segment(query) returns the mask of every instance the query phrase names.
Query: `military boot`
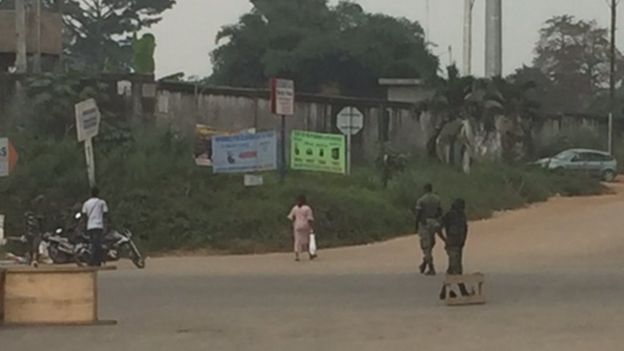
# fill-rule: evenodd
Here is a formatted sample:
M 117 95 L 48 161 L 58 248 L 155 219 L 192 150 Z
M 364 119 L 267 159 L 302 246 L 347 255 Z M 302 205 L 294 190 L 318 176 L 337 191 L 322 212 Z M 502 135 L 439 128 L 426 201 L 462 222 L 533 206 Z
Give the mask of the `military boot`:
M 423 260 L 422 264 L 419 267 L 420 273 L 423 274 L 424 274 L 426 269 L 428 265 L 428 263 L 427 262 Z
M 436 275 L 436 271 L 434 267 L 433 263 L 430 262 L 428 265 L 429 269 L 426 271 L 425 275 L 431 276 L 435 276 Z

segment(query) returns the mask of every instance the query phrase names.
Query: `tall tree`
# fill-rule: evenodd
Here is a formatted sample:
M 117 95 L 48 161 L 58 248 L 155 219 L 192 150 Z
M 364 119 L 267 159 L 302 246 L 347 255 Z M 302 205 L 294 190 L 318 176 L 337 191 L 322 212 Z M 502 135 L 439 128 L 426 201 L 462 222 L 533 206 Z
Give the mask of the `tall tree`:
M 67 0 L 64 6 L 65 20 L 69 34 L 67 52 L 72 63 L 78 67 L 95 71 L 128 71 L 132 69 L 132 39 L 136 33 L 157 23 L 162 19 L 162 13 L 175 5 L 176 0 Z
M 402 77 L 432 79 L 436 77 L 439 61 L 427 48 L 422 27 L 417 23 L 382 15 L 366 13 L 359 5 L 344 1 L 335 6 L 329 6 L 325 0 L 251 0 L 254 7 L 235 24 L 223 27 L 217 38 L 217 42 L 222 44 L 212 53 L 214 67 L 213 82 L 219 84 L 256 87 L 264 87 L 269 77 L 277 75 L 295 79 L 300 90 L 311 92 L 322 92 L 331 87 L 344 94 L 369 95 L 376 93 L 378 79 L 382 77 Z
M 547 21 L 545 27 L 540 30 L 540 39 L 536 46 L 535 53 L 534 66 L 542 71 L 552 82 L 554 91 L 549 102 L 549 109 L 563 112 L 588 110 L 592 97 L 608 87 L 610 72 L 609 66 L 610 46 L 607 29 L 599 27 L 595 21 L 578 20 L 571 16 L 556 16 Z M 622 76 L 622 55 L 618 51 L 618 81 Z

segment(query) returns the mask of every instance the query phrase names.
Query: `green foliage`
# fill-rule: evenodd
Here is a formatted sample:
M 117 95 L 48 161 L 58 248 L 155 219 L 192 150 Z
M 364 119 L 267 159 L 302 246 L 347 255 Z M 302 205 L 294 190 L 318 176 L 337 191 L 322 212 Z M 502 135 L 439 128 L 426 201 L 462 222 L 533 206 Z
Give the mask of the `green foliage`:
M 377 14 L 366 13 L 358 4 L 342 1 L 335 7 L 328 6 L 326 0 L 253 0 L 254 9 L 241 17 L 238 23 L 223 27 L 217 38 L 217 42 L 222 43 L 213 53 L 214 74 L 211 78 L 213 83 L 234 86 L 265 87 L 270 77 L 279 76 L 295 79 L 299 90 L 310 92 L 322 92 L 336 85 L 341 93 L 352 95 L 371 95 L 377 92 L 377 79 L 384 77 L 411 77 L 432 80 L 437 76 L 438 60 L 428 49 L 423 30 L 418 23 Z
M 607 148 L 605 137 L 600 135 L 598 132 L 589 128 L 577 128 L 573 129 L 567 129 L 559 132 L 556 136 L 550 137 L 548 139 L 538 143 L 537 150 L 538 157 L 548 157 L 553 156 L 562 151 L 573 148 L 583 148 L 603 150 Z
M 381 175 L 382 182 L 384 189 L 388 187 L 389 182 L 395 177 L 406 170 L 408 163 L 407 157 L 404 155 L 388 149 L 387 146 L 383 148 L 387 150 L 383 150 L 376 163 Z
M 65 25 L 70 37 L 67 50 L 73 67 L 84 71 L 103 72 L 129 72 L 133 64 L 132 45 L 132 38 L 136 33 L 157 23 L 161 20 L 161 14 L 175 5 L 176 0 L 128 0 L 124 1 L 112 0 L 92 0 L 86 1 L 68 0 L 63 7 L 65 15 Z
M 27 95 L 32 102 L 23 115 L 31 117 L 23 120 L 28 128 L 44 135 L 53 135 L 57 137 L 61 137 L 75 131 L 75 118 L 74 108 L 75 104 L 89 98 L 94 98 L 102 106 L 108 102 L 109 97 L 106 93 L 108 86 L 80 73 L 72 71 L 66 74 L 46 73 L 29 77 L 26 82 Z
M 458 142 L 459 135 L 463 128 L 461 121 L 469 120 L 475 129 L 487 134 L 496 130 L 501 134 L 503 154 L 503 159 L 507 161 L 514 161 L 533 155 L 533 149 L 532 130 L 541 120 L 542 113 L 538 87 L 531 76 L 525 74 L 526 70 L 520 70 L 515 74 L 506 78 L 480 79 L 468 76 L 460 76 L 457 68 L 453 65 L 448 67 L 448 79 L 438 78 L 435 95 L 428 101 L 428 108 L 436 115 L 441 117 L 434 133 L 428 142 L 428 153 L 430 157 L 438 156 L 440 146 L 454 145 L 458 152 L 464 146 L 463 141 Z M 499 124 L 497 130 L 496 119 L 502 115 L 508 118 L 504 131 Z M 518 145 L 523 148 L 519 151 Z
M 15 1 L 13 0 L 0 0 L 0 10 L 13 10 L 15 7 Z
M 594 97 L 608 86 L 610 73 L 610 42 L 607 29 L 598 26 L 597 22 L 591 21 L 578 20 L 572 16 L 565 15 L 551 18 L 540 31 L 540 39 L 536 46 L 536 56 L 534 60 L 534 66 L 544 73 L 552 83 L 552 91 L 547 101 L 549 111 L 564 112 L 587 112 L 591 106 Z M 622 80 L 624 69 L 623 55 L 618 51 L 616 55 L 616 81 Z
M 154 74 L 155 70 L 155 66 L 154 55 L 156 47 L 156 41 L 154 35 L 150 34 L 144 34 L 140 39 L 134 38 L 132 46 L 133 50 L 133 67 L 135 72 L 141 74 Z
M 96 168 L 98 183 L 111 208 L 114 227 L 129 227 L 138 237 L 142 247 L 151 251 L 192 250 L 207 248 L 226 252 L 245 253 L 291 249 L 291 228 L 285 217 L 298 194 L 305 192 L 315 210 L 320 243 L 323 247 L 369 243 L 413 232 L 412 208 L 424 183 L 433 182 L 448 206 L 451 199 L 460 196 L 466 198 L 471 218 L 484 218 L 499 210 L 521 207 L 530 202 L 541 201 L 555 194 L 580 195 L 599 193 L 602 189 L 597 182 L 586 178 L 550 174 L 538 169 L 490 164 L 478 165 L 469 176 L 440 165 L 415 161 L 402 173 L 393 178 L 387 190 L 383 189 L 375 168 L 356 168 L 352 177 L 334 175 L 291 172 L 284 184 L 279 183 L 277 174 L 265 174 L 265 186 L 257 188 L 244 188 L 241 176 L 213 175 L 210 169 L 196 167 L 192 159 L 192 144 L 167 130 L 142 129 L 132 132 L 132 137 L 113 144 L 106 144 L 104 135 L 96 140 Z M 32 199 L 41 194 L 45 195 L 48 213 L 67 211 L 77 203 L 84 201 L 88 193 L 82 147 L 70 137 L 59 141 L 16 134 L 14 138 L 22 157 L 15 173 L 9 178 L 0 179 L 0 212 L 7 215 L 7 228 L 10 235 L 20 234 L 22 215 Z

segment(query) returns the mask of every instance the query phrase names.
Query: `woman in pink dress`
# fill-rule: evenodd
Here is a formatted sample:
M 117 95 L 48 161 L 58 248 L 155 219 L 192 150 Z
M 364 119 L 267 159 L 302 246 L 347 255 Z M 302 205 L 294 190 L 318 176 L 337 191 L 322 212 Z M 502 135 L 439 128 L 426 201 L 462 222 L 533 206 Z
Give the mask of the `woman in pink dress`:
M 293 208 L 288 216 L 289 220 L 293 222 L 294 250 L 296 257 L 296 261 L 300 261 L 300 254 L 303 252 L 308 251 L 310 236 L 313 232 L 313 227 L 314 221 L 313 212 L 310 206 L 307 205 L 306 196 L 302 195 L 297 198 L 297 203 Z M 310 260 L 316 258 L 316 255 L 310 254 Z

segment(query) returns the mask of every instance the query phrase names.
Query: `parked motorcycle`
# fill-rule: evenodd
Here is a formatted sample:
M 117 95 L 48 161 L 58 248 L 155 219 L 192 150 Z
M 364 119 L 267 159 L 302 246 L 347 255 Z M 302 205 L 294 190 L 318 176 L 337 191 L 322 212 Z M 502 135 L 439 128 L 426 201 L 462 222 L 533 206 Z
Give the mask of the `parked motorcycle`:
M 67 228 L 61 227 L 56 228 L 54 232 L 44 234 L 42 238 L 42 243 L 47 249 L 47 256 L 51 259 L 54 264 L 62 264 L 75 263 L 79 265 L 82 265 L 79 259 L 80 238 L 81 232 L 80 228 L 82 215 L 81 213 L 76 213 L 73 217 Z
M 68 238 L 64 236 L 64 232 L 63 228 L 57 228 L 54 234 L 43 234 L 42 243 L 47 249 L 47 256 L 51 259 L 54 264 L 63 264 L 74 263 L 81 265 L 79 258 L 79 246 Z
M 92 256 L 90 238 L 81 228 L 82 213 L 76 213 L 73 218 L 73 222 L 67 232 L 62 228 L 56 229 L 55 234 L 45 235 L 43 239 L 48 246 L 48 255 L 54 263 L 63 264 L 75 262 L 80 266 L 87 264 Z M 127 257 L 131 259 L 135 266 L 141 269 L 145 268 L 145 260 L 132 239 L 133 233 L 128 230 L 117 231 L 113 230 L 103 237 L 102 251 L 105 255 L 104 260 L 108 262 L 113 261 L 118 261 L 123 257 Z M 70 239 L 65 235 L 70 234 Z
M 130 230 L 125 229 L 121 231 L 114 230 L 105 235 L 102 246 L 102 251 L 105 256 L 104 258 L 106 262 L 117 261 L 124 257 L 128 257 L 133 262 L 136 267 L 141 269 L 145 268 L 145 260 L 132 239 L 133 235 Z M 76 248 L 78 260 L 83 264 L 88 263 L 92 255 L 90 240 L 86 235 L 83 235 L 84 240 L 79 243 Z

